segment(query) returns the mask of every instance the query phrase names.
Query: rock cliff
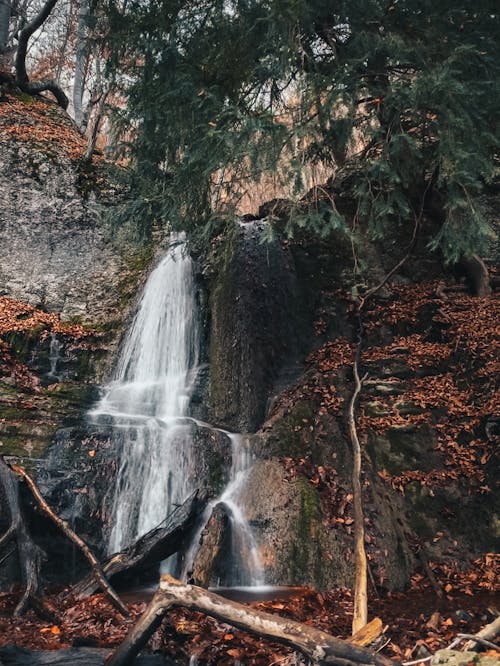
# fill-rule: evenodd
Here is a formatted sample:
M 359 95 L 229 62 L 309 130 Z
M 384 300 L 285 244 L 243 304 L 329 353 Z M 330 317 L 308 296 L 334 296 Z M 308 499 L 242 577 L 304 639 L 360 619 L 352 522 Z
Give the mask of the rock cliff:
M 268 243 L 270 221 L 235 221 L 199 259 L 198 286 L 203 313 L 204 361 L 193 402 L 193 413 L 212 424 L 243 433 L 255 462 L 243 490 L 246 517 L 254 531 L 268 582 L 326 587 L 352 584 L 352 530 L 351 453 L 346 428 L 346 409 L 353 386 L 352 361 L 357 326 L 352 314 L 352 290 L 360 287 L 352 278 L 352 247 L 340 236 L 321 241 L 302 235 L 291 241 L 277 235 Z M 0 104 L 0 237 L 0 354 L 0 452 L 19 459 L 34 472 L 48 500 L 98 549 L 102 544 L 101 528 L 106 525 L 107 497 L 116 469 L 116 457 L 105 428 L 96 429 L 84 418 L 109 370 L 140 285 L 154 261 L 152 247 L 138 246 L 125 234 L 112 238 L 101 216 L 102 207 L 113 205 L 113 194 L 98 162 L 83 169 L 78 160 L 83 142 L 69 119 L 50 103 L 10 97 Z M 359 427 L 364 449 L 363 480 L 368 554 L 374 586 L 404 587 L 417 566 L 428 561 L 464 560 L 496 546 L 500 511 L 494 496 L 497 459 L 493 444 L 499 432 L 494 410 L 494 360 L 491 355 L 498 298 L 473 299 L 423 246 L 374 299 L 366 313 L 362 373 L 367 373 L 359 408 Z M 227 441 L 210 433 L 196 435 L 203 469 L 214 495 L 227 481 Z M 365 268 L 364 286 L 379 278 L 399 259 L 404 239 L 387 249 L 365 242 L 357 258 Z M 70 557 L 41 521 L 33 531 L 50 552 L 53 565 L 66 575 Z

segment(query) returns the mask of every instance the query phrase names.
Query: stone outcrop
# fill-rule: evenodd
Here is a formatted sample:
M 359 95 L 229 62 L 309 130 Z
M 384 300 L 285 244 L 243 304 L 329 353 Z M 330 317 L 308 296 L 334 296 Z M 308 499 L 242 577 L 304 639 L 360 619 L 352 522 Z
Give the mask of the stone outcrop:
M 286 242 L 276 236 L 268 243 L 270 229 L 266 220 L 238 221 L 199 258 L 198 297 L 203 312 L 204 352 L 191 411 L 196 418 L 248 436 L 255 463 L 242 487 L 241 502 L 256 539 L 267 582 L 327 587 L 352 584 L 352 533 L 351 454 L 346 431 L 344 410 L 352 390 L 351 362 L 355 328 L 351 315 L 352 301 L 338 297 L 338 289 L 351 285 L 351 246 L 343 240 Z M 112 240 L 99 214 L 99 205 L 111 202 L 82 173 L 71 155 L 52 146 L 5 135 L 5 119 L 0 112 L 0 237 L 0 293 L 84 324 L 86 335 L 81 341 L 45 328 L 3 336 L 16 362 L 23 363 L 38 383 L 35 388 L 21 385 L 14 374 L 0 377 L 0 451 L 19 459 L 34 471 L 46 498 L 97 549 L 102 546 L 117 455 L 105 427 L 97 428 L 84 417 L 110 367 L 130 311 L 153 257 L 151 248 L 138 248 L 125 236 Z M 448 463 L 438 451 L 439 423 L 444 408 L 438 404 L 429 409 L 407 391 L 414 380 L 425 382 L 446 371 L 446 360 L 412 363 L 411 353 L 398 346 L 364 361 L 369 376 L 358 412 L 364 428 L 363 486 L 368 553 L 375 582 L 393 589 L 406 585 L 417 563 L 416 541 L 426 542 L 433 557 L 493 547 L 500 509 L 483 497 L 494 475 L 494 456 L 484 458 L 484 487 L 480 492 L 464 490 L 459 478 L 446 477 Z M 430 303 L 405 322 L 396 317 L 367 331 L 366 347 L 389 347 L 398 336 L 415 335 L 431 344 L 441 342 L 450 323 L 439 319 L 442 303 Z M 229 479 L 229 439 L 215 429 L 193 427 L 201 484 L 217 497 Z M 406 285 L 410 290 L 425 278 L 442 275 L 439 263 L 427 255 L 424 262 L 417 256 L 379 296 L 388 303 L 392 289 Z M 383 274 L 400 256 L 399 246 L 386 253 L 366 246 L 367 283 Z M 34 528 L 35 536 L 60 559 L 53 560 L 61 573 L 72 558 L 53 532 L 42 521 Z M 305 360 L 309 353 L 343 340 L 345 357 L 338 363 L 326 356 L 320 364 Z M 478 422 L 485 440 L 498 436 L 498 420 L 484 414 Z M 448 480 L 432 489 L 418 479 L 434 469 Z M 74 131 L 69 120 L 49 105 L 65 132 Z M 410 470 L 414 477 L 394 482 Z M 212 541 L 222 549 L 223 537 Z
M 92 324 L 120 318 L 123 307 L 120 291 L 126 287 L 123 283 L 127 276 L 127 255 L 134 254 L 134 248 L 127 242 L 114 242 L 109 228 L 102 221 L 102 207 L 110 204 L 114 197 L 112 192 L 103 193 L 96 181 L 103 182 L 97 166 L 86 174 L 72 152 L 65 149 L 65 138 L 69 134 L 72 142 L 79 139 L 78 131 L 69 118 L 54 105 L 26 100 L 22 118 L 13 99 L 2 104 L 0 118 L 0 189 L 2 200 L 0 211 L 0 293 L 59 314 L 63 320 L 76 320 Z M 31 137 L 30 118 L 38 129 Z M 51 137 L 54 126 L 62 138 Z
M 209 309 L 210 325 L 208 354 L 210 366 L 208 393 L 209 417 L 212 422 L 222 424 L 235 431 L 255 431 L 264 419 L 268 401 L 273 386 L 286 366 L 293 363 L 302 347 L 308 326 L 307 307 L 296 276 L 292 257 L 277 239 L 266 242 L 266 222 L 238 223 L 207 260 L 206 278 L 209 294 Z
M 218 244 L 209 262 L 217 268 L 208 279 L 210 324 L 208 410 L 214 420 L 234 429 L 246 430 L 256 462 L 248 474 L 239 499 L 255 535 L 267 582 L 279 584 L 308 584 L 321 588 L 353 584 L 351 458 L 344 411 L 352 392 L 352 345 L 356 332 L 348 301 L 334 292 L 348 284 L 346 248 L 342 242 L 316 243 L 304 238 L 295 243 L 253 244 L 266 230 L 265 220 L 238 226 L 233 236 Z M 363 485 L 368 553 L 375 584 L 401 590 L 421 563 L 420 543 L 429 557 L 438 560 L 453 553 L 459 559 L 496 547 L 499 506 L 485 497 L 494 482 L 495 456 L 485 455 L 476 479 L 467 488 L 460 479 L 464 471 L 453 467 L 440 434 L 447 394 L 441 408 L 432 390 L 423 403 L 418 393 L 450 371 L 449 357 L 439 355 L 448 336 L 443 331 L 441 301 L 433 301 L 432 286 L 428 296 L 389 324 L 377 320 L 367 328 L 365 346 L 373 351 L 362 362 L 368 377 L 358 412 L 363 426 Z M 421 248 L 379 297 L 380 313 L 398 290 L 407 289 L 406 298 L 425 280 L 446 280 L 438 261 L 424 253 L 425 260 L 419 266 Z M 322 363 L 295 364 L 324 344 L 338 346 L 339 362 L 326 354 Z M 393 342 L 408 335 L 430 351 L 419 360 L 412 358 L 411 350 Z M 486 423 L 487 439 L 494 436 L 493 416 Z M 380 255 L 389 268 L 398 256 L 393 247 L 394 258 Z M 364 256 L 370 278 L 373 251 Z M 377 252 L 375 273 L 381 269 Z M 464 287 L 451 282 L 452 291 Z M 484 439 L 482 425 L 476 433 Z

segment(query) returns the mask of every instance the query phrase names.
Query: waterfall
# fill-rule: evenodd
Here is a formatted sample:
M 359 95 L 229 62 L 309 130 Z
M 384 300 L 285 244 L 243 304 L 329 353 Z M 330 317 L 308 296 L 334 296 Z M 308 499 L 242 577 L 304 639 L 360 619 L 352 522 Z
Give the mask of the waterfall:
M 61 359 L 61 348 L 62 346 L 57 337 L 57 333 L 51 332 L 50 337 L 51 337 L 49 349 L 49 358 L 50 368 L 47 377 L 53 380 L 60 381 L 60 376 L 57 372 L 57 367 Z
M 91 413 L 94 422 L 109 426 L 120 456 L 111 516 L 112 526 L 108 549 L 110 553 L 117 552 L 160 523 L 176 505 L 180 504 L 199 486 L 196 457 L 193 450 L 193 427 L 213 428 L 189 416 L 189 405 L 198 369 L 200 341 L 193 266 L 181 236 L 177 236 L 169 250 L 147 280 L 138 309 L 121 351 L 114 376 L 98 405 Z M 206 519 L 217 502 L 224 503 L 230 516 L 232 545 L 231 568 L 227 578 L 241 584 L 260 584 L 262 579 L 255 541 L 239 502 L 241 488 L 251 462 L 241 436 L 214 427 L 231 440 L 232 461 L 228 485 L 219 498 L 210 503 Z M 193 562 L 203 525 L 188 551 L 186 562 Z M 173 565 L 169 560 L 166 564 L 167 570 Z
M 261 586 L 264 582 L 262 567 L 258 553 L 256 543 L 250 526 L 244 515 L 244 509 L 241 499 L 241 494 L 246 478 L 251 467 L 250 455 L 241 435 L 229 433 L 232 447 L 232 463 L 229 483 L 217 502 L 225 505 L 229 512 L 231 522 L 232 558 L 232 570 L 229 577 L 232 584 Z
M 228 437 L 231 443 L 231 466 L 228 484 L 220 496 L 209 502 L 202 521 L 186 555 L 182 575 L 184 579 L 189 577 L 199 547 L 199 543 L 206 525 L 210 519 L 213 509 L 219 504 L 223 504 L 230 519 L 231 552 L 226 562 L 226 575 L 223 583 L 227 585 L 250 586 L 262 586 L 264 582 L 264 574 L 253 532 L 246 518 L 242 498 L 242 494 L 248 474 L 252 465 L 252 460 L 242 435 L 211 426 L 205 423 L 195 420 L 198 425 L 222 432 Z
M 187 254 L 181 237 L 174 237 L 174 243 L 147 280 L 138 310 L 121 351 L 113 380 L 106 388 L 104 396 L 91 415 L 96 422 L 109 424 L 120 453 L 120 459 L 111 517 L 112 528 L 108 552 L 116 552 L 161 522 L 176 504 L 182 503 L 194 488 L 191 426 L 175 420 L 186 415 L 196 375 L 199 356 L 199 334 L 192 260 Z

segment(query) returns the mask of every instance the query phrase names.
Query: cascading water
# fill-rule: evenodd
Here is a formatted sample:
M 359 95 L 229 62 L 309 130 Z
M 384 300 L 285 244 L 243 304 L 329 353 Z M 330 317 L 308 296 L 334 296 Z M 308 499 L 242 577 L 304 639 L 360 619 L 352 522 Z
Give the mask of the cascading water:
M 181 238 L 177 238 L 163 259 L 151 274 L 145 286 L 140 305 L 120 355 L 114 378 L 92 416 L 100 423 L 108 421 L 120 449 L 120 463 L 112 511 L 112 528 L 108 551 L 116 552 L 161 522 L 171 510 L 173 505 L 183 502 L 193 489 L 192 439 L 190 426 L 176 421 L 186 415 L 197 369 L 199 353 L 199 336 L 192 261 L 185 251 Z
M 51 332 L 51 339 L 49 349 L 49 356 L 50 368 L 47 377 L 53 380 L 60 381 L 60 376 L 57 371 L 58 369 L 58 365 L 61 360 L 61 348 L 62 346 L 57 337 L 57 333 Z
M 223 503 L 228 510 L 231 522 L 232 558 L 232 570 L 227 578 L 234 584 L 243 585 L 253 585 L 260 586 L 264 582 L 262 569 L 255 540 L 249 524 L 244 515 L 241 499 L 241 493 L 247 475 L 251 466 L 250 455 L 241 435 L 232 433 L 228 433 L 231 442 L 232 456 L 232 463 L 230 475 L 230 482 L 216 503 Z
M 147 281 L 138 310 L 121 351 L 113 380 L 106 388 L 104 396 L 91 414 L 95 422 L 109 426 L 120 453 L 119 467 L 113 502 L 111 521 L 112 526 L 108 549 L 110 553 L 118 551 L 161 522 L 171 511 L 174 505 L 182 503 L 197 486 L 192 430 L 194 425 L 211 428 L 209 424 L 201 423 L 189 417 L 188 410 L 198 368 L 200 341 L 192 259 L 186 253 L 182 237 L 174 237 L 172 246 Z M 219 498 L 210 504 L 209 511 L 219 502 L 225 505 L 231 520 L 232 558 L 228 580 L 247 585 L 258 585 L 262 583 L 261 569 L 253 536 L 240 505 L 240 491 L 251 461 L 241 436 L 222 431 L 231 440 L 232 462 L 228 486 Z M 186 560 L 192 562 L 202 527 L 191 547 Z
M 189 577 L 198 548 L 201 536 L 214 508 L 219 504 L 223 504 L 230 521 L 231 551 L 226 561 L 226 570 L 223 584 L 227 585 L 250 586 L 262 586 L 264 582 L 263 568 L 259 556 L 257 546 L 251 527 L 245 517 L 244 507 L 242 505 L 242 491 L 252 464 L 251 457 L 241 434 L 231 433 L 222 429 L 213 427 L 208 424 L 196 421 L 198 425 L 216 430 L 226 435 L 231 443 L 231 466 L 228 484 L 220 496 L 209 503 L 205 511 L 204 518 L 195 536 L 187 553 L 182 574 L 184 578 Z

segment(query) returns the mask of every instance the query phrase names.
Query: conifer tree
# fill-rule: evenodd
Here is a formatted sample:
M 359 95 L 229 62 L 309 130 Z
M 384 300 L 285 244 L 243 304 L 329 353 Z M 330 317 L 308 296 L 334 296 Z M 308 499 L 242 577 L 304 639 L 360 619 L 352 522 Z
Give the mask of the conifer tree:
M 499 126 L 500 14 L 493 0 L 305 0 L 130 0 L 97 0 L 108 21 L 107 39 L 110 50 L 110 71 L 127 101 L 117 118 L 129 141 L 123 148 L 130 159 L 130 175 L 134 184 L 134 201 L 124 213 L 142 219 L 167 221 L 175 226 L 209 228 L 210 220 L 221 215 L 221 205 L 214 209 L 214 196 L 230 205 L 230 192 L 241 181 L 272 173 L 293 189 L 299 199 L 304 193 L 301 175 L 305 167 L 320 163 L 333 171 L 358 153 L 351 186 L 361 216 L 374 237 L 391 237 L 397 226 L 413 227 L 414 217 L 425 209 L 437 223 L 429 245 L 440 248 L 450 262 L 482 250 L 490 232 L 477 203 L 478 196 L 494 181 L 498 170 Z M 296 215 L 295 221 L 323 235 L 345 223 L 335 206 L 325 206 L 318 214 Z

